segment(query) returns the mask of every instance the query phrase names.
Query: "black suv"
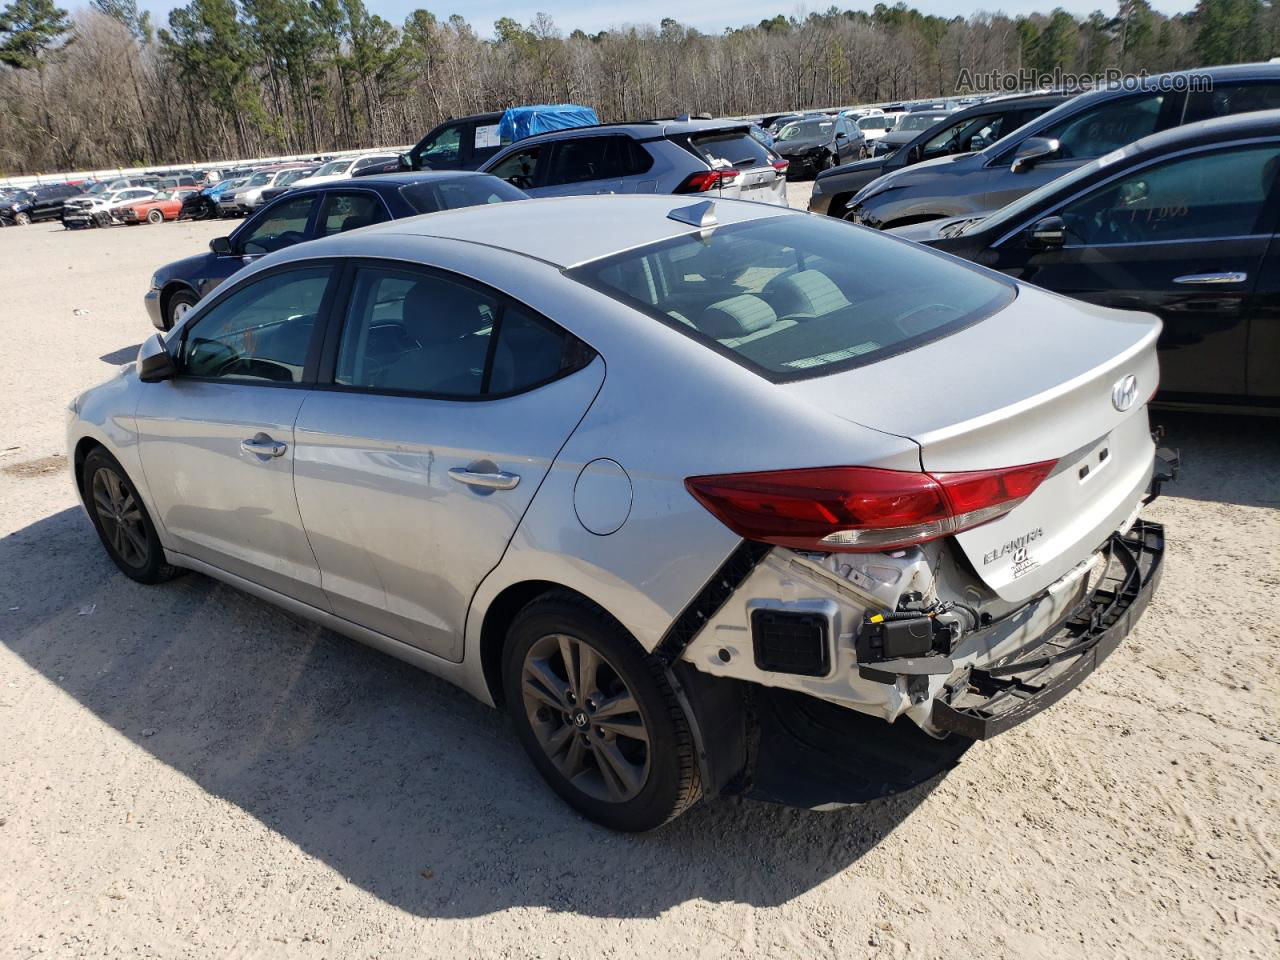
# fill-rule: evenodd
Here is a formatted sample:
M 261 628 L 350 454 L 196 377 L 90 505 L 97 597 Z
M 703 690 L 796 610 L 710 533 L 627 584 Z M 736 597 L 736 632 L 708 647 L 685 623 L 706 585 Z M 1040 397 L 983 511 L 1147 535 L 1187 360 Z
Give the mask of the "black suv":
M 61 219 L 64 202 L 70 197 L 81 195 L 81 188 L 64 183 L 37 187 L 12 201 L 8 206 L 7 214 L 18 226 L 45 220 Z
M 881 175 L 928 160 L 983 149 L 1071 97 L 1064 93 L 1036 93 L 994 99 L 953 112 L 938 113 L 918 111 L 899 118 L 899 125 L 871 144 L 871 156 L 866 159 L 827 170 L 816 177 L 808 210 L 843 218 L 850 199 L 860 190 Z M 930 117 L 932 122 L 906 130 L 917 117 Z
M 506 145 L 499 140 L 498 127 L 503 112 L 495 112 L 450 119 L 432 129 L 418 144 L 402 157 L 402 168 L 414 170 L 476 170 Z

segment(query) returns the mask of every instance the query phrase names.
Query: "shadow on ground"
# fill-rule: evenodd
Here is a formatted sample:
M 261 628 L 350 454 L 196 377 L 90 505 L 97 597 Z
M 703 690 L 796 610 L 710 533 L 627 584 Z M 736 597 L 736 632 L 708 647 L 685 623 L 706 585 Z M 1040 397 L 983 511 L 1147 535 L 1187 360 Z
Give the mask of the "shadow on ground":
M 1181 413 L 1157 410 L 1152 413 L 1152 423 L 1165 429 L 1164 445 L 1181 450 L 1182 466 L 1177 482 L 1166 488 L 1166 495 L 1179 498 L 1253 506 L 1280 507 L 1280 418 Z
M 412 667 L 304 622 L 195 573 L 160 587 L 144 588 L 126 579 L 110 564 L 81 512 L 69 508 L 0 540 L 0 637 L 13 652 L 108 724 L 212 794 L 235 804 L 351 881 L 393 905 L 422 916 L 477 916 L 520 904 L 608 917 L 650 917 L 689 899 L 769 905 L 786 902 L 846 868 L 879 842 L 926 797 L 931 785 L 863 808 L 821 814 L 732 799 L 703 804 L 663 830 L 641 837 L 614 834 L 581 819 L 551 794 L 527 762 L 502 714 Z
M 108 353 L 99 357 L 100 360 L 106 363 L 119 366 L 134 361 L 137 357 L 141 344 L 134 344 Z

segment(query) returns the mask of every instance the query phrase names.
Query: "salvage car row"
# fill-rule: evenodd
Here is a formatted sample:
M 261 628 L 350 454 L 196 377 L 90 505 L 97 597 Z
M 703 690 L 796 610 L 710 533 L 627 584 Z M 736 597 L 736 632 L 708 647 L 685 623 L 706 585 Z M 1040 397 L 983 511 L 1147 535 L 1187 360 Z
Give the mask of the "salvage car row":
M 703 799 L 731 793 L 813 807 L 862 802 L 916 786 L 952 766 L 974 741 L 1001 734 L 1066 696 L 1118 648 L 1156 592 L 1165 533 L 1140 512 L 1174 474 L 1175 456 L 1157 450 L 1146 412 L 1160 385 L 1158 353 L 1170 328 L 1188 351 L 1217 336 L 1250 338 L 1257 306 L 1216 293 L 1265 268 L 1274 224 L 1280 113 L 1231 110 L 1250 99 L 1234 85 L 1279 82 L 1280 72 L 1220 71 L 1215 120 L 1160 103 L 1169 128 L 1117 147 L 1133 119 L 1108 93 L 989 101 L 945 114 L 896 170 L 914 172 L 984 154 L 1035 164 L 1052 154 L 1019 132 L 1077 123 L 1107 150 L 993 215 L 914 224 L 920 239 L 785 208 L 785 164 L 746 123 L 689 119 L 562 128 L 494 144 L 474 131 L 417 145 L 395 173 L 291 185 L 204 253 L 157 270 L 145 302 L 157 332 L 115 379 L 72 400 L 68 454 L 82 502 L 109 555 L 126 576 L 153 585 L 196 569 L 415 664 L 506 710 L 532 762 L 552 788 L 586 816 L 621 830 L 653 829 Z M 1174 270 L 1184 319 L 1237 311 L 1217 327 L 1180 328 L 1083 288 L 1071 298 L 1023 281 L 1011 237 L 1027 251 L 1066 250 L 1084 267 L 1147 242 L 1147 263 Z M 1232 233 L 1215 250 L 1178 247 L 1209 222 Z M 473 158 L 484 143 L 479 172 L 426 168 L 445 153 Z M 1202 201 L 1194 191 L 1206 179 L 1230 186 Z

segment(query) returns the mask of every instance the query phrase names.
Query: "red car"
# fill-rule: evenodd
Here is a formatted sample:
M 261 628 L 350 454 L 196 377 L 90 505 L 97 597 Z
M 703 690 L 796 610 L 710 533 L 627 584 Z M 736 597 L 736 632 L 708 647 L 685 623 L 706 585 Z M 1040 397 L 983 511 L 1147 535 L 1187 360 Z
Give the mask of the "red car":
M 135 225 L 142 222 L 159 223 L 165 220 L 176 220 L 182 207 L 183 200 L 190 194 L 199 191 L 194 187 L 177 187 L 172 189 L 160 191 L 151 198 L 122 207 L 117 212 L 117 216 L 124 224 Z

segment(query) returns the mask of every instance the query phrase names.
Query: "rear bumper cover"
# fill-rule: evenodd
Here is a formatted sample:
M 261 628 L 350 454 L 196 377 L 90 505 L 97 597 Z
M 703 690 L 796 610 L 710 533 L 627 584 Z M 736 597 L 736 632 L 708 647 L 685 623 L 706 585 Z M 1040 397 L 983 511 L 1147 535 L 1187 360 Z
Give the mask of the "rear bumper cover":
M 947 687 L 947 697 L 934 700 L 932 723 L 939 730 L 974 739 L 987 739 L 1006 731 L 1041 712 L 1073 690 L 1105 660 L 1141 617 L 1160 581 L 1165 543 L 1162 525 L 1140 520 L 1126 533 L 1113 535 L 1108 544 L 1109 565 L 1105 576 L 1088 600 L 1058 628 L 1031 649 L 1023 648 L 1003 660 L 972 671 Z

